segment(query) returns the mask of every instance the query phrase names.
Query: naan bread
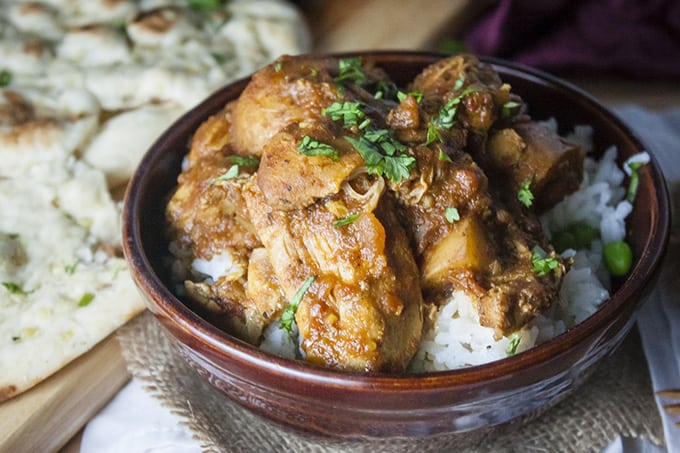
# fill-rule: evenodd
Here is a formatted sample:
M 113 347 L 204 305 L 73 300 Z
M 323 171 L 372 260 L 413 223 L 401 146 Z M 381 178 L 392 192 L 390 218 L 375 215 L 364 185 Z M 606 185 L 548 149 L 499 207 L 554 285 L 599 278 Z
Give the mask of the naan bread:
M 297 9 L 283 0 L 228 0 L 215 8 L 191 8 L 189 0 L 48 0 L 42 1 L 0 0 L 0 75 L 0 146 L 0 386 L 0 402 L 28 389 L 85 352 L 144 308 L 121 253 L 120 224 L 121 202 L 111 192 L 119 193 L 150 144 L 179 116 L 226 83 L 250 73 L 282 54 L 295 54 L 309 51 L 309 32 Z

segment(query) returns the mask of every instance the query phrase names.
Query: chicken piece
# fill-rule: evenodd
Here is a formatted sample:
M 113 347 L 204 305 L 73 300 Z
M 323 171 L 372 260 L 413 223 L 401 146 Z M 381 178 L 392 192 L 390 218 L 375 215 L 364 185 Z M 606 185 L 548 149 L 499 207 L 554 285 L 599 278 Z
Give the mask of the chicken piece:
M 213 324 L 239 338 L 251 343 L 256 344 L 261 334 L 261 328 L 256 318 L 254 323 L 247 315 L 248 306 L 245 293 L 245 274 L 238 279 L 221 278 L 214 282 L 185 280 L 184 287 L 187 295 L 194 308 Z
M 265 143 L 281 130 L 291 124 L 323 119 L 322 110 L 342 97 L 329 71 L 337 63 L 332 59 L 327 59 L 284 56 L 254 74 L 250 82 L 241 94 L 235 109 L 234 119 L 232 128 L 235 149 L 244 154 L 261 155 Z
M 424 288 L 437 288 L 451 284 L 463 288 L 469 288 L 475 284 L 474 277 L 487 272 L 495 264 L 496 254 L 493 243 L 489 239 L 484 225 L 479 217 L 475 215 L 469 215 L 452 224 L 449 232 L 431 247 L 427 248 L 423 257 L 422 273 L 421 280 Z
M 230 145 L 231 138 L 229 132 L 233 103 L 217 114 L 212 116 L 199 127 L 192 140 L 186 166 L 178 178 L 178 185 L 165 208 L 172 253 L 182 264 L 181 268 L 191 270 L 180 277 L 185 279 L 184 286 L 189 298 L 212 322 L 246 341 L 257 342 L 268 321 L 263 319 L 265 311 L 252 310 L 259 306 L 251 301 L 258 300 L 257 293 L 246 292 L 247 271 L 254 267 L 248 261 L 252 250 L 262 246 L 248 217 L 247 207 L 242 196 L 243 185 L 257 168 L 255 160 L 239 166 L 236 162 L 243 163 L 242 156 L 235 155 Z M 223 178 L 236 164 L 239 172 L 228 178 Z M 264 268 L 261 263 L 253 272 Z M 268 302 L 275 303 L 277 299 L 273 298 Z M 262 278 L 272 280 L 271 275 Z
M 502 179 L 508 182 L 507 190 L 515 194 L 525 182 L 530 181 L 536 210 L 540 212 L 549 209 L 560 201 L 567 195 L 578 189 L 582 180 L 585 154 L 582 148 L 565 140 L 544 123 L 532 122 L 520 122 L 509 128 L 499 130 L 490 135 L 486 146 L 485 160 L 495 173 L 502 175 Z
M 166 217 L 171 227 L 171 236 L 186 248 L 190 248 L 196 256 L 207 259 L 217 254 L 226 247 L 242 248 L 246 255 L 254 248 L 261 245 L 249 220 L 246 205 L 241 195 L 242 187 L 249 173 L 256 171 L 256 165 L 239 166 L 239 176 L 231 179 L 221 179 L 235 164 L 233 151 L 229 144 L 230 107 L 219 113 L 209 118 L 197 131 L 192 140 L 191 149 L 188 155 L 188 165 L 178 177 L 178 185 L 166 208 Z
M 194 166 L 198 160 L 205 159 L 210 159 L 217 155 L 225 155 L 224 150 L 231 149 L 231 143 L 233 139 L 230 129 L 233 121 L 233 113 L 235 106 L 238 101 L 231 101 L 219 112 L 211 116 L 200 125 L 193 136 L 190 145 L 190 150 L 187 156 L 189 166 Z
M 295 316 L 301 339 L 301 346 L 309 362 L 340 369 L 374 372 L 403 372 L 417 350 L 422 332 L 422 302 L 417 270 L 404 231 L 398 222 L 389 196 L 383 193 L 382 178 L 370 179 L 364 175 L 346 183 L 338 194 L 322 199 L 303 209 L 283 211 L 270 206 L 256 184 L 251 184 L 245 192 L 250 216 L 271 258 L 272 265 L 289 301 L 311 275 L 315 279 L 299 303 Z M 354 221 L 342 226 L 333 223 L 351 214 L 361 214 Z
M 280 316 L 287 303 L 272 268 L 267 251 L 263 248 L 256 248 L 252 252 L 247 264 L 247 274 L 243 272 L 221 276 L 214 281 L 198 281 L 186 280 L 184 284 L 187 294 L 197 307 L 210 321 L 226 331 L 252 344 L 259 344 L 264 329 L 272 322 Z M 245 269 L 245 263 L 241 263 L 241 268 Z
M 421 284 L 427 302 L 438 303 L 447 298 L 452 288 L 463 290 L 475 301 L 481 324 L 495 329 L 497 337 L 514 331 L 556 300 L 561 274 L 539 276 L 532 270 L 531 251 L 534 245 L 547 246 L 533 214 L 519 210 L 512 215 L 492 198 L 486 176 L 467 153 L 449 151 L 450 160 L 440 159 L 437 150 L 419 146 L 415 151 L 417 166 L 410 178 L 392 186 L 402 207 L 402 221 L 410 237 L 421 274 Z M 446 218 L 446 209 L 456 209 L 457 219 L 450 220 Z
M 272 266 L 267 250 L 263 248 L 257 248 L 252 251 L 249 261 L 247 275 L 246 296 L 248 301 L 245 316 L 249 323 L 256 324 L 259 332 L 257 337 L 258 339 L 263 329 L 274 320 L 279 317 L 287 305 L 287 301 Z
M 546 250 L 550 249 L 540 230 L 533 230 L 524 226 L 526 224 L 533 224 L 532 220 L 522 220 L 523 214 L 498 207 L 495 211 L 494 221 L 489 234 L 498 239 L 498 249 L 503 251 L 500 256 L 502 265 L 488 276 L 489 290 L 479 298 L 478 303 L 480 319 L 480 324 L 495 328 L 497 336 L 506 335 L 522 326 L 557 301 L 560 285 L 565 272 L 565 264 L 553 251 L 551 257 L 557 261 L 557 267 L 545 275 L 538 275 L 534 269 L 532 259 L 534 246 L 538 246 Z
M 326 120 L 304 125 L 293 124 L 277 134 L 265 144 L 257 174 L 257 183 L 270 206 L 285 210 L 302 208 L 312 203 L 319 198 L 338 193 L 341 185 L 356 169 L 364 164 L 363 159 L 346 140 L 337 137 L 340 131 L 333 134 L 334 125 Z M 308 137 L 319 142 L 332 146 L 338 152 L 337 157 L 319 156 L 307 156 L 297 150 L 304 137 Z
M 405 210 L 404 222 L 412 239 L 415 256 L 420 260 L 443 236 L 451 230 L 453 224 L 446 219 L 445 215 L 447 208 L 455 208 L 462 219 L 469 215 L 482 215 L 490 209 L 492 202 L 488 193 L 488 182 L 485 174 L 466 153 L 449 151 L 451 158 L 443 159 L 439 157 L 438 148 L 421 146 L 413 150 L 417 165 L 408 179 L 404 179 L 398 183 L 390 182 L 389 187 L 396 195 L 397 199 Z
M 501 116 L 503 106 L 511 100 L 510 93 L 510 86 L 503 83 L 495 70 L 491 66 L 481 63 L 474 55 L 464 54 L 441 60 L 425 68 L 414 80 L 409 89 L 413 91 L 422 93 L 421 109 L 427 114 L 428 121 L 439 116 L 441 108 L 454 99 L 459 98 L 461 102 L 456 109 L 455 118 L 457 125 L 454 129 L 460 128 L 469 130 L 477 134 L 485 134 Z

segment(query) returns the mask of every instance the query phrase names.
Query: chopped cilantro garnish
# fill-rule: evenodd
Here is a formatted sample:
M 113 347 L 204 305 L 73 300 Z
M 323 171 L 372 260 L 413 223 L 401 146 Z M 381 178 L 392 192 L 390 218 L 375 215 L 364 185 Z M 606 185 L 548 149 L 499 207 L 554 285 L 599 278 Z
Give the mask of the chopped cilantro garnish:
M 339 156 L 338 151 L 330 145 L 318 141 L 308 136 L 305 135 L 298 146 L 298 153 L 308 156 L 316 156 L 327 157 L 334 161 L 339 161 Z
M 428 145 L 435 142 L 436 141 L 442 142 L 444 140 L 443 139 L 437 128 L 437 127 L 434 121 L 430 121 L 428 125 L 426 144 L 427 145 Z
M 339 60 L 339 75 L 333 79 L 337 83 L 353 83 L 357 85 L 363 85 L 366 81 L 366 75 L 363 71 L 361 64 L 361 60 L 358 56 L 353 58 L 345 58 Z
M 288 306 L 284 310 L 281 315 L 279 322 L 280 327 L 290 333 L 292 328 L 292 322 L 294 321 L 296 312 L 299 304 L 301 301 L 304 295 L 315 280 L 315 276 L 309 276 L 299 288 L 294 295 Z
M 195 10 L 199 10 L 208 11 L 216 9 L 220 7 L 222 3 L 222 0 L 188 0 L 187 3 L 190 8 Z
M 403 178 L 408 177 L 411 169 L 415 163 L 415 157 L 403 154 L 408 148 L 392 136 L 390 130 L 373 128 L 369 119 L 365 118 L 365 114 L 361 109 L 362 104 L 358 102 L 336 102 L 323 109 L 322 113 L 334 120 L 343 120 L 343 127 L 347 129 L 357 125 L 362 134 L 357 138 L 349 136 L 344 137 L 356 150 L 362 157 L 366 164 L 369 173 L 380 175 L 385 174 L 388 179 L 398 182 Z M 306 145 L 304 139 L 300 146 L 311 147 L 323 146 L 310 138 Z M 323 152 L 329 153 L 333 148 L 328 145 L 324 145 L 331 149 Z
M 226 61 L 226 57 L 222 54 L 215 52 L 211 52 L 210 54 L 217 63 L 221 65 L 225 63 Z
M 357 151 L 362 157 L 365 162 L 369 173 L 377 174 L 379 176 L 385 175 L 389 179 L 395 182 L 399 182 L 403 178 L 407 178 L 410 174 L 411 170 L 415 164 L 415 158 L 405 154 L 397 154 L 397 151 L 401 151 L 405 150 L 405 146 L 392 138 L 388 130 L 377 130 L 368 132 L 357 139 L 347 136 L 343 137 L 351 143 Z
M 406 93 L 399 91 L 397 93 L 397 98 L 399 102 L 403 102 L 406 98 L 410 97 L 414 97 L 416 101 L 418 103 L 422 100 L 423 94 L 422 92 L 412 92 Z
M 232 155 L 227 157 L 227 161 L 228 160 L 240 166 L 259 166 L 259 159 L 254 156 L 247 156 L 247 157 L 236 155 Z
M 355 102 L 334 102 L 324 109 L 322 110 L 322 114 L 328 116 L 334 121 L 343 120 L 344 127 L 350 127 L 354 125 L 358 125 L 365 117 L 365 113 L 360 109 L 361 103 L 357 101 Z
M 381 99 L 392 100 L 396 99 L 399 91 L 397 87 L 393 82 L 384 80 L 379 80 L 376 84 L 376 91 L 374 95 L 374 99 Z
M 282 63 L 279 61 L 278 61 L 274 63 L 274 69 L 277 73 L 281 71 L 282 67 Z
M 345 226 L 354 223 L 361 215 L 361 213 L 354 213 L 356 214 L 349 215 L 343 218 L 337 220 L 333 222 L 333 226 L 337 228 Z
M 4 70 L 0 70 L 0 88 L 8 86 L 11 83 L 12 79 L 12 73 L 7 70 L 3 69 Z
M 76 269 L 78 263 L 77 262 L 65 266 L 64 269 L 65 273 L 71 275 L 75 273 Z
M 96 296 L 92 293 L 87 292 L 82 295 L 82 296 L 78 303 L 79 308 L 80 307 L 84 307 L 90 304 L 94 298 Z
M 384 157 L 376 145 L 364 136 L 362 136 L 357 139 L 347 136 L 343 137 L 351 143 L 364 160 L 370 172 L 382 175 L 384 171 Z
M 437 141 L 442 141 L 442 137 L 439 130 L 449 130 L 454 126 L 457 109 L 464 97 L 475 92 L 481 91 L 481 88 L 474 86 L 468 86 L 459 94 L 445 103 L 440 109 L 437 117 L 430 120 L 428 127 L 427 140 L 426 145 Z M 461 90 L 465 80 L 461 78 L 456 81 L 453 88 L 454 91 Z
M 445 211 L 445 216 L 447 220 L 449 223 L 453 223 L 460 220 L 460 215 L 458 211 L 455 207 L 447 207 Z
M 259 159 L 253 156 L 249 156 L 245 157 L 236 155 L 227 156 L 227 160 L 235 163 L 225 173 L 213 179 L 213 184 L 221 181 L 225 181 L 237 178 L 240 173 L 240 167 L 245 166 L 255 166 L 259 165 Z
M 532 206 L 534 198 L 534 196 L 530 189 L 531 184 L 531 180 L 526 180 L 523 184 L 519 190 L 517 196 L 520 202 L 527 207 Z
M 439 147 L 439 152 L 438 156 L 440 161 L 443 161 L 452 162 L 451 158 L 440 148 Z
M 235 164 L 231 166 L 227 172 L 217 177 L 213 180 L 213 183 L 217 183 L 216 182 L 229 180 L 237 178 L 239 174 L 239 164 Z
M 439 45 L 439 50 L 445 53 L 450 54 L 456 54 L 466 52 L 466 47 L 464 42 L 460 40 L 452 39 L 448 39 L 444 41 Z
M 521 336 L 519 334 L 515 333 L 514 332 L 509 339 L 509 343 L 507 348 L 506 349 L 506 353 L 508 356 L 512 356 L 516 354 L 517 350 L 518 347 L 521 340 Z
M 521 104 L 517 102 L 513 101 L 509 101 L 502 105 L 501 116 L 503 118 L 509 118 L 514 113 L 515 109 L 519 107 Z
M 22 295 L 26 295 L 30 293 L 30 291 L 26 291 L 19 285 L 13 282 L 2 282 L 2 286 L 3 286 L 12 294 Z
M 531 260 L 532 262 L 534 272 L 539 276 L 543 276 L 548 274 L 551 271 L 555 269 L 559 266 L 559 259 L 555 256 L 549 256 L 546 251 L 537 245 L 533 248 Z
M 630 182 L 627 190 L 626 199 L 628 202 L 633 203 L 635 199 L 637 192 L 639 184 L 639 175 L 637 170 L 645 164 L 642 162 L 631 162 L 627 164 L 630 171 Z

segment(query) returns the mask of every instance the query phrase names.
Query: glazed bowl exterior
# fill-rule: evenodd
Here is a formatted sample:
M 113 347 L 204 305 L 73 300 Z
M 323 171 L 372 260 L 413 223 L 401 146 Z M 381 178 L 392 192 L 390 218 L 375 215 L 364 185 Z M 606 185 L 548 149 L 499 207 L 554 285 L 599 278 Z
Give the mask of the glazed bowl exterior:
M 404 375 L 368 375 L 322 369 L 302 362 L 274 357 L 224 332 L 194 313 L 174 294 L 164 262 L 168 255 L 168 244 L 164 237 L 164 208 L 177 179 L 190 138 L 202 122 L 238 96 L 248 82 L 246 78 L 223 87 L 175 123 L 146 153 L 127 190 L 123 215 L 124 252 L 149 309 L 171 335 L 178 350 L 200 374 L 236 402 L 265 417 L 302 430 L 338 437 L 373 437 L 453 435 L 489 429 L 517 418 L 529 419 L 568 396 L 593 372 L 597 364 L 620 344 L 633 325 L 636 312 L 652 288 L 668 239 L 670 218 L 668 193 L 655 157 L 640 173 L 640 185 L 633 212 L 628 220 L 628 238 L 635 256 L 633 269 L 625 280 L 616 283 L 615 291 L 594 315 L 565 333 L 526 352 L 485 365 L 444 372 Z M 534 119 L 554 117 L 565 130 L 579 124 L 593 125 L 595 148 L 601 151 L 612 145 L 618 146 L 620 162 L 644 148 L 619 119 L 583 92 L 542 72 L 500 61 L 486 59 L 526 102 Z M 429 64 L 444 56 L 436 54 L 405 52 L 376 52 L 360 54 L 366 60 L 372 60 L 402 86 Z

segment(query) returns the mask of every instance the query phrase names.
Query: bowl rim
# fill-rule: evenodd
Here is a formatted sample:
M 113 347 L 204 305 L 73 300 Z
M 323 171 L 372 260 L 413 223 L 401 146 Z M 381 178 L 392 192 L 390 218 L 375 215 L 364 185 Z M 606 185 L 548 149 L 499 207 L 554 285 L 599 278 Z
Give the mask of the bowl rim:
M 642 248 L 643 252 L 626 279 L 609 299 L 605 301 L 595 313 L 565 332 L 545 342 L 513 356 L 480 365 L 452 370 L 397 374 L 370 374 L 321 368 L 302 361 L 282 358 L 266 352 L 217 328 L 190 309 L 170 291 L 155 271 L 143 246 L 140 222 L 134 220 L 142 214 L 139 206 L 145 186 L 144 174 L 157 161 L 162 150 L 169 148 L 190 123 L 199 124 L 224 105 L 223 97 L 249 81 L 249 76 L 227 83 L 185 114 L 160 136 L 143 157 L 126 190 L 123 208 L 123 250 L 135 282 L 148 297 L 153 299 L 152 313 L 199 339 L 214 353 L 227 355 L 242 361 L 260 371 L 289 378 L 300 379 L 311 384 L 328 385 L 349 389 L 355 388 L 394 392 L 426 390 L 434 388 L 451 388 L 484 383 L 510 375 L 558 356 L 601 330 L 622 307 L 632 304 L 645 293 L 662 260 L 668 241 L 670 229 L 670 203 L 667 188 L 658 162 L 649 149 L 653 188 L 657 202 L 652 221 L 653 230 Z M 480 60 L 514 75 L 569 92 L 602 116 L 641 151 L 646 149 L 633 132 L 616 116 L 585 91 L 568 82 L 546 72 L 517 63 L 497 58 L 479 56 Z M 360 56 L 395 62 L 405 58 L 420 60 L 425 64 L 450 55 L 437 52 L 380 50 L 376 51 L 342 52 L 313 56 L 341 58 Z M 642 282 L 637 287 L 633 282 Z

